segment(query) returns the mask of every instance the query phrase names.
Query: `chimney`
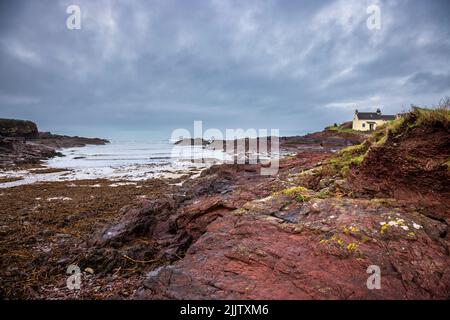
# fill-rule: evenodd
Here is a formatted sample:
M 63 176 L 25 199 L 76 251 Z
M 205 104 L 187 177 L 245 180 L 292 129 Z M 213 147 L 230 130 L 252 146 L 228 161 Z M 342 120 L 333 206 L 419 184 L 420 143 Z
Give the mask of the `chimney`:
M 358 114 L 358 109 L 355 109 L 355 114 Z
M 381 111 L 379 107 L 376 111 L 377 114 L 380 115 L 381 115 Z

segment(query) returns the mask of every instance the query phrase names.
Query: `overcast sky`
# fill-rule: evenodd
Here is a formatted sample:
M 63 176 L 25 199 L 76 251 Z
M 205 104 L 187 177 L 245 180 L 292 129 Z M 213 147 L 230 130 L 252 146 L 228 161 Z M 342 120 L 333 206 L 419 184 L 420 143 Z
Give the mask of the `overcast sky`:
M 0 117 L 24 118 L 36 121 L 43 130 L 65 133 L 110 135 L 114 132 L 150 130 L 167 132 L 178 127 L 192 128 L 194 120 L 203 120 L 205 128 L 279 128 L 283 132 L 319 130 L 331 123 L 350 120 L 356 107 L 361 110 L 373 110 L 380 105 L 384 113 L 396 113 L 408 108 L 410 104 L 434 105 L 450 93 L 450 1 L 375 1 L 348 0 L 342 1 L 233 1 L 229 0 L 94 1 L 34 1 L 0 1 Z M 82 14 L 80 31 L 66 28 L 66 8 L 73 3 L 79 5 Z M 369 14 L 365 11 L 370 4 L 378 4 L 381 10 L 381 29 L 369 30 L 366 24 Z

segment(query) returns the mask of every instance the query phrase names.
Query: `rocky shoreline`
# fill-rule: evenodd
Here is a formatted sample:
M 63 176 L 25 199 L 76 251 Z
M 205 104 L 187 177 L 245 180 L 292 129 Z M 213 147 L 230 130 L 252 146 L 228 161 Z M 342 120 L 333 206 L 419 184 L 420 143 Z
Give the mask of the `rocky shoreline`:
M 62 148 L 82 147 L 89 144 L 100 145 L 110 143 L 107 139 L 91 138 L 87 138 L 75 136 L 69 136 L 53 134 L 49 132 L 39 132 L 36 124 L 30 121 L 7 119 L 0 119 L 0 168 L 14 168 L 18 166 L 31 165 L 39 164 L 43 160 L 62 155 L 58 150 Z
M 1 189 L 0 230 L 0 258 L 1 298 L 53 299 L 450 299 L 449 212 L 449 141 L 450 115 L 447 107 L 440 111 L 417 109 L 398 121 L 369 135 L 336 130 L 328 130 L 303 137 L 281 138 L 280 145 L 296 154 L 281 159 L 278 174 L 274 176 L 259 175 L 261 164 L 216 165 L 204 170 L 197 178 L 153 179 L 131 183 L 124 181 L 113 185 L 109 180 L 44 183 Z M 68 290 L 66 268 L 72 264 L 79 266 L 82 272 L 81 290 Z M 374 265 L 381 269 L 381 290 L 370 290 L 366 285 L 368 267 Z

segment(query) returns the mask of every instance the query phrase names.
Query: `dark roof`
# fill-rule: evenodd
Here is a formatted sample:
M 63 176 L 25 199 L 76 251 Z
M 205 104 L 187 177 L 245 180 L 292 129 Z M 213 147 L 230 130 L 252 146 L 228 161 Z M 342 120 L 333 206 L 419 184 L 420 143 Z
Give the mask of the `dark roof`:
M 374 112 L 358 112 L 357 115 L 358 119 L 363 120 L 393 120 L 395 119 L 395 115 L 384 115 Z

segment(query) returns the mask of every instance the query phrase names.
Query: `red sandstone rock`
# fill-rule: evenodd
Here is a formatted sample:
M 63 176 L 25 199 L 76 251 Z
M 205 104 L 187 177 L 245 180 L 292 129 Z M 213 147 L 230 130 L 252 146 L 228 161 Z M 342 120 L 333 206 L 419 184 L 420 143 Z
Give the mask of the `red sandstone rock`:
M 138 298 L 165 299 L 376 299 L 447 298 L 450 287 L 449 276 L 450 261 L 446 251 L 446 244 L 431 238 L 423 229 L 415 230 L 411 224 L 419 218 L 398 208 L 397 215 L 393 215 L 391 209 L 367 201 L 329 199 L 325 200 L 312 200 L 298 209 L 298 222 L 292 223 L 268 215 L 251 212 L 238 216 L 231 213 L 211 223 L 204 234 L 189 248 L 185 257 L 172 265 L 166 266 L 149 273 L 147 281 L 137 296 Z M 366 272 L 368 265 L 377 265 L 381 267 L 382 285 L 381 290 L 369 290 L 366 285 L 368 276 Z M 390 222 L 389 215 L 393 219 L 403 219 L 405 226 L 416 231 L 413 238 L 401 226 L 393 227 L 381 235 L 379 222 Z M 424 224 L 432 223 L 429 219 L 421 217 Z M 315 204 L 319 207 L 318 211 L 311 207 Z M 348 244 L 357 244 L 355 250 Z
M 143 270 L 148 272 L 145 280 L 136 283 L 139 288 L 133 297 L 139 299 L 448 299 L 450 291 L 450 267 L 448 225 L 446 206 L 433 207 L 410 198 L 415 186 L 428 186 L 432 189 L 422 195 L 426 200 L 446 198 L 446 175 L 432 164 L 423 163 L 431 172 L 416 172 L 406 165 L 395 171 L 394 166 L 399 165 L 407 152 L 402 148 L 410 143 L 408 139 L 401 142 L 397 159 L 394 152 L 399 145 L 387 144 L 383 153 L 373 152 L 357 171 L 352 171 L 350 181 L 315 175 L 314 169 L 332 155 L 325 149 L 307 149 L 294 156 L 281 161 L 279 174 L 274 177 L 258 175 L 259 166 L 239 165 L 213 166 L 196 179 L 186 181 L 182 187 L 174 187 L 164 194 L 154 195 L 125 209 L 123 217 L 97 236 L 94 244 L 88 245 L 88 261 L 101 263 L 107 261 L 110 271 L 125 254 L 134 259 L 157 261 Z M 379 266 L 381 271 L 381 289 L 370 290 L 366 284 L 368 277 L 367 268 L 372 265 Z M 318 190 L 298 189 L 300 181 L 305 181 L 305 171 Z M 431 155 L 446 154 L 439 142 L 426 148 Z M 360 194 L 364 198 L 356 199 L 363 177 L 370 181 Z M 387 163 L 377 174 L 369 175 L 381 163 Z M 324 196 L 320 191 L 333 188 L 338 191 Z M 433 171 L 442 173 L 435 179 L 436 185 L 431 185 Z M 144 246 L 137 241 L 143 238 L 153 244 Z

